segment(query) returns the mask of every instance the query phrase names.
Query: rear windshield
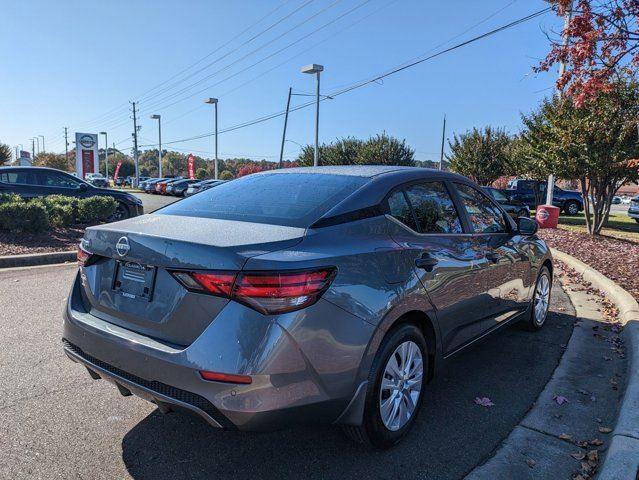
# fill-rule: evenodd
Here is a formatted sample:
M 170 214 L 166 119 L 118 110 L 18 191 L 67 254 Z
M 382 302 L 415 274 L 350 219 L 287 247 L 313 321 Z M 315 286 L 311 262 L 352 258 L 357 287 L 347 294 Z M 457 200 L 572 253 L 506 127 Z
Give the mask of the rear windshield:
M 355 190 L 367 182 L 367 178 L 352 176 L 321 174 L 286 173 L 281 174 L 249 175 L 220 185 L 170 205 L 155 213 L 163 214 L 233 220 L 298 227 L 308 227 L 334 206 Z

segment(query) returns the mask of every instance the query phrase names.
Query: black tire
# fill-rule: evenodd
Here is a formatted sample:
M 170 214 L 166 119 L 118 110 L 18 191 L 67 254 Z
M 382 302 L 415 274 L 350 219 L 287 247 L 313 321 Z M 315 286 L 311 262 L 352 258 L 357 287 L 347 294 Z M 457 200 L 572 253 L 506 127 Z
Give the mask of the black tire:
M 552 285 L 552 276 L 549 270 L 546 266 L 543 266 L 538 275 L 532 297 L 530 303 L 529 312 L 525 319 L 520 323 L 527 331 L 538 331 L 542 329 L 545 324 L 548 314 Z M 536 303 L 537 293 L 542 281 L 542 276 L 546 277 L 548 281 L 548 291 L 547 304 L 543 318 L 539 319 L 536 315 Z
M 580 209 L 581 209 L 579 203 L 575 201 L 568 201 L 564 206 L 564 212 L 569 215 L 576 215 L 578 214 Z
M 418 415 L 423 401 L 428 369 L 428 349 L 422 333 L 414 324 L 402 324 L 388 333 L 382 342 L 375 357 L 368 380 L 368 386 L 366 396 L 362 426 L 342 426 L 345 433 L 352 439 L 358 442 L 374 448 L 385 449 L 395 445 L 405 437 L 412 427 Z M 418 399 L 412 415 L 401 428 L 394 431 L 386 427 L 382 419 L 380 409 L 381 393 L 381 384 L 386 366 L 389 359 L 399 346 L 407 341 L 411 341 L 418 346 L 422 356 L 422 381 Z
M 130 217 L 130 213 L 128 207 L 122 203 L 118 202 L 116 210 L 112 216 L 108 220 L 108 222 L 114 222 L 126 219 Z

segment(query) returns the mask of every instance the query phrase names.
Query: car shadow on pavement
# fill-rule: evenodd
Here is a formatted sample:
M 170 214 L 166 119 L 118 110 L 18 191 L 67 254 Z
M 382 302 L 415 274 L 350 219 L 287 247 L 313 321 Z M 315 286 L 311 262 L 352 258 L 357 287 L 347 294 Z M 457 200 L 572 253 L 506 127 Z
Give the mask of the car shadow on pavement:
M 536 334 L 512 326 L 449 361 L 427 389 L 427 397 L 414 429 L 401 445 L 386 451 L 370 451 L 344 437 L 338 428 L 323 426 L 299 428 L 266 433 L 218 431 L 193 415 L 177 412 L 164 416 L 156 410 L 128 432 L 122 442 L 123 459 L 130 476 L 139 480 L 186 478 L 194 479 L 293 478 L 400 478 L 456 479 L 464 476 L 475 466 L 484 462 L 525 415 L 551 376 L 570 337 L 575 319 L 572 306 L 562 289 L 553 288 L 552 310 L 544 329 Z M 495 406 L 485 407 L 475 404 L 474 397 L 489 397 Z

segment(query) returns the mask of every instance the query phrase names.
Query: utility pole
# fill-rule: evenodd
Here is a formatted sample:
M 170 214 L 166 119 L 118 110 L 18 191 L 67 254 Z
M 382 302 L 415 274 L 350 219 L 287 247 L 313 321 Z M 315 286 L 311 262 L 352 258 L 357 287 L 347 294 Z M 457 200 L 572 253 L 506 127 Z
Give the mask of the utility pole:
M 569 38 L 566 32 L 572 19 L 573 13 L 573 0 L 571 0 L 565 13 L 564 18 L 564 29 L 562 33 L 563 43 L 563 48 L 568 47 L 569 43 Z M 555 179 L 554 174 L 549 174 L 547 182 L 546 201 L 546 205 L 552 205 L 553 200 Z M 559 65 L 559 77 L 561 78 L 565 72 L 565 62 L 562 60 Z M 558 93 L 559 98 L 561 99 L 563 91 L 559 90 Z
M 35 158 L 35 138 L 33 138 L 31 139 L 32 143 L 32 162 Z
M 139 183 L 139 178 L 138 157 L 138 139 L 137 135 L 138 133 L 137 120 L 136 113 L 137 115 L 136 106 L 136 102 L 132 102 L 133 119 L 134 133 L 133 131 L 134 147 L 134 160 L 135 168 L 136 188 Z
M 68 127 L 64 127 L 65 146 L 65 159 L 68 163 Z
M 108 182 L 108 138 L 107 133 L 105 130 L 104 132 L 100 132 L 101 135 L 104 135 L 105 139 L 105 176 Z
M 446 125 L 446 115 L 444 115 L 443 124 L 442 136 L 441 149 L 439 167 L 439 171 L 443 170 L 443 166 L 444 152 L 445 145 Z
M 289 87 L 288 97 L 286 107 L 282 139 L 279 163 L 279 169 L 283 168 L 283 157 L 284 147 L 286 139 L 286 135 L 288 116 L 289 114 L 290 104 L 292 93 L 292 87 Z
M 39 137 L 37 136 L 35 137 L 34 137 L 36 141 L 37 150 L 36 150 L 38 154 L 39 154 L 41 150 L 40 151 Z
M 42 153 L 46 153 L 45 144 L 45 137 L 42 135 L 40 135 L 38 136 L 42 138 Z

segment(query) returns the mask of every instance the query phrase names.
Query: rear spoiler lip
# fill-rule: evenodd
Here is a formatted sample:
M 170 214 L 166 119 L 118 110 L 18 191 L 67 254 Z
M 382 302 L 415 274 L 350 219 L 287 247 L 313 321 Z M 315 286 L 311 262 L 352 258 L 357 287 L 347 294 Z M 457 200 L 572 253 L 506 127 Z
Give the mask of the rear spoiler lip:
M 379 205 L 375 205 L 332 216 L 321 218 L 308 227 L 310 229 L 323 228 L 356 221 L 383 215 L 384 213 Z

